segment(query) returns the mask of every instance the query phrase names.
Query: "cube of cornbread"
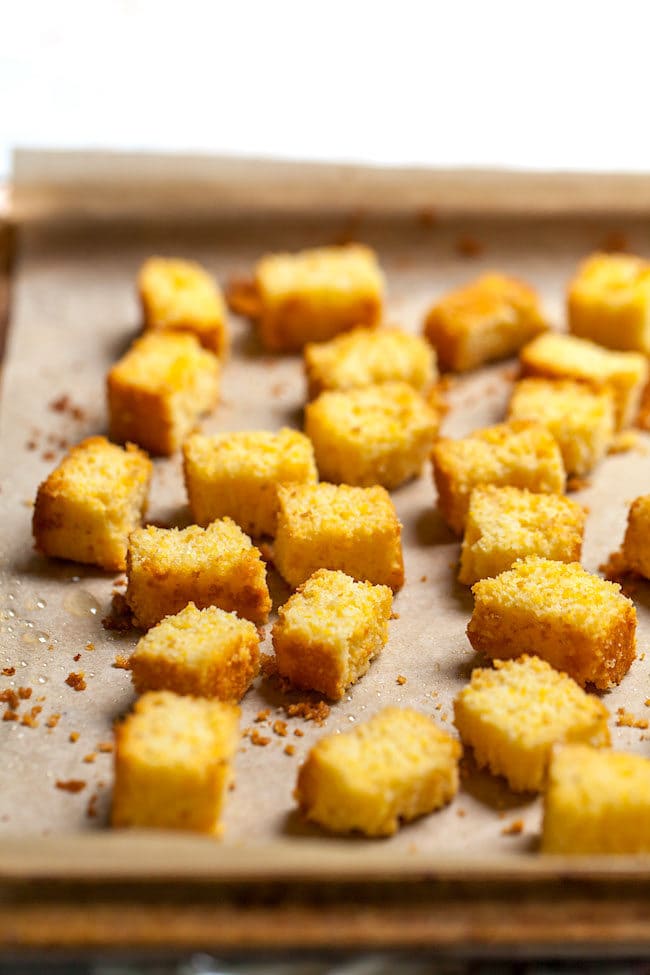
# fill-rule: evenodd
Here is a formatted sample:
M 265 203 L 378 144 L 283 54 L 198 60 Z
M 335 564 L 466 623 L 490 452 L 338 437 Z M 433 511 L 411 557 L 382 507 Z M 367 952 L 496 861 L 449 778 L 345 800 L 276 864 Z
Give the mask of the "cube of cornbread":
M 509 486 L 486 485 L 475 488 L 471 494 L 461 553 L 459 582 L 470 585 L 482 578 L 495 576 L 511 567 L 517 559 L 535 555 L 558 561 L 571 562 L 580 560 L 586 515 L 584 508 L 562 495 L 533 493 L 527 490 Z
M 240 701 L 259 671 L 259 636 L 254 623 L 213 606 L 200 610 L 191 601 L 181 612 L 167 617 L 147 632 L 139 641 L 130 659 L 130 668 L 133 682 L 138 693 L 151 690 L 169 690 L 178 694 L 217 698 L 229 701 Z
M 476 601 L 467 632 L 473 648 L 494 659 L 515 658 L 524 651 L 540 656 L 557 669 L 565 671 L 582 686 L 590 682 L 602 690 L 619 683 L 635 658 L 636 632 L 636 611 L 632 602 L 621 593 L 621 587 L 589 573 L 577 563 L 568 564 L 537 557 L 530 557 L 515 563 L 511 569 L 492 579 L 482 579 L 471 588 Z
M 146 508 L 152 465 L 147 455 L 130 443 L 124 449 L 108 442 L 105 437 L 97 436 L 86 439 L 71 449 L 59 465 L 39 487 L 33 513 L 33 532 L 36 548 L 46 555 L 96 565 L 107 570 L 121 570 L 125 568 L 128 536 L 140 524 Z
M 586 383 L 598 390 L 609 387 L 614 395 L 616 429 L 620 430 L 633 422 L 639 409 L 642 393 L 648 379 L 648 362 L 644 356 L 633 352 L 611 352 L 587 340 L 570 335 L 547 333 L 536 338 L 521 350 L 520 357 L 523 375 L 538 376 L 551 379 L 571 379 Z
M 436 357 L 434 349 L 421 337 L 409 334 L 397 328 L 356 328 L 327 342 L 306 344 L 303 355 L 310 399 L 327 390 L 345 390 L 392 381 L 406 382 L 419 392 L 425 392 L 437 379 Z
M 495 661 L 495 669 L 473 669 L 470 682 L 457 696 L 454 702 L 454 721 L 464 745 L 472 747 L 478 767 L 488 767 L 492 774 L 504 776 L 514 791 L 538 791 L 544 788 L 553 746 L 558 743 L 577 742 L 595 747 L 607 747 L 610 743 L 607 708 L 597 697 L 586 693 L 568 676 L 555 670 L 546 661 L 525 655 L 514 661 Z
M 401 539 L 401 525 L 389 496 L 383 487 L 364 488 L 322 483 L 315 485 L 283 485 L 278 490 L 279 507 L 274 552 L 274 564 L 291 588 L 297 588 L 319 568 L 339 570 L 357 580 L 389 586 L 394 592 L 404 584 L 404 572 Z
M 538 378 L 521 379 L 515 386 L 508 410 L 508 420 L 530 420 L 546 426 L 558 442 L 567 474 L 583 476 L 590 472 L 605 454 L 613 437 L 615 422 L 614 396 L 609 388 L 593 389 L 585 384 L 571 380 L 550 380 Z
M 138 278 L 138 288 L 143 314 L 144 327 L 148 329 L 171 329 L 190 332 L 196 336 L 204 347 L 223 358 L 229 348 L 225 306 L 222 294 L 216 282 L 201 265 L 193 261 L 173 258 L 151 257 L 141 267 Z
M 547 328 L 536 292 L 525 283 L 504 275 L 493 273 L 482 276 L 470 284 L 446 295 L 429 311 L 425 321 L 424 333 L 436 350 L 441 369 L 461 372 L 474 369 L 488 362 L 510 356 L 519 350 L 522 346 Z
M 544 426 L 526 421 L 513 421 L 477 431 L 464 438 L 456 440 L 441 438 L 434 445 L 432 455 L 434 479 L 438 494 L 438 505 L 442 515 L 454 532 L 461 534 L 464 528 L 472 490 L 479 485 L 512 486 L 527 489 L 536 493 L 560 493 L 564 491 L 566 478 L 558 443 Z
M 299 772 L 294 795 L 304 816 L 331 831 L 341 833 L 357 830 L 369 836 L 385 836 L 395 833 L 400 821 L 409 821 L 440 808 L 452 799 L 458 788 L 458 762 L 462 749 L 456 740 L 441 730 L 431 718 L 414 710 L 387 707 L 352 731 L 323 738 L 311 750 Z
M 277 488 L 280 483 L 315 483 L 318 479 L 312 442 L 302 433 L 284 427 L 278 432 L 241 432 L 206 436 L 198 433 L 190 436 L 183 445 L 185 483 L 193 517 L 199 525 L 206 525 L 215 519 L 227 515 L 237 522 L 243 530 L 254 536 L 274 534 L 277 516 Z
M 266 570 L 258 549 L 230 518 L 213 521 L 206 529 L 193 525 L 183 530 L 158 528 L 151 526 L 137 530 L 130 535 L 127 557 L 127 581 L 126 600 L 133 614 L 136 625 L 147 630 L 166 616 L 177 613 L 193 601 L 199 609 L 213 605 L 259 624 L 266 622 L 271 605 L 266 579 Z
M 607 749 L 599 750 L 578 744 L 568 744 L 555 750 L 550 764 L 547 789 L 545 793 L 541 848 L 543 852 L 557 854 L 633 854 L 650 852 L 650 761 L 645 757 Z
M 650 579 L 650 495 L 644 495 L 636 499 L 632 504 L 629 511 L 626 531 L 623 546 L 623 555 L 626 566 L 645 577 Z
M 168 455 L 178 449 L 201 415 L 211 410 L 217 403 L 219 391 L 219 361 L 212 353 L 202 348 L 194 335 L 163 330 L 149 332 L 134 342 L 129 351 L 108 372 L 107 386 L 111 437 L 118 441 L 132 440 L 154 454 Z
M 633 255 L 596 253 L 582 262 L 568 289 L 568 322 L 570 332 L 579 337 L 590 340 L 611 349 L 635 351 L 650 356 L 650 262 Z
M 261 341 L 268 350 L 289 352 L 301 350 L 307 342 L 328 340 L 339 333 L 360 325 L 373 327 L 379 323 L 382 314 L 384 286 L 383 277 L 374 252 L 361 244 L 339 247 L 327 247 L 293 253 L 268 254 L 258 262 L 255 273 L 255 286 L 258 304 L 258 324 Z
M 137 699 L 133 712 L 115 729 L 116 746 L 114 756 L 115 777 L 112 810 L 112 825 L 116 827 L 135 826 L 180 829 L 215 834 L 221 833 L 220 818 L 224 797 L 232 778 L 231 761 L 239 742 L 239 708 L 231 703 L 175 695 L 168 691 L 152 691 Z
M 391 489 L 420 474 L 424 463 L 430 452 L 440 424 L 440 415 L 409 384 L 394 382 L 345 391 L 332 391 L 323 393 L 305 408 L 305 431 L 312 442 L 320 476 L 327 481 L 364 487 L 379 484 Z
M 368 671 L 371 661 L 387 642 L 392 603 L 392 590 L 386 586 L 377 586 L 367 582 L 357 582 L 342 572 L 322 569 L 314 573 L 278 611 L 278 619 L 273 628 L 273 640 L 278 672 L 289 679 L 296 687 L 318 691 L 333 699 L 340 699 L 346 690 Z

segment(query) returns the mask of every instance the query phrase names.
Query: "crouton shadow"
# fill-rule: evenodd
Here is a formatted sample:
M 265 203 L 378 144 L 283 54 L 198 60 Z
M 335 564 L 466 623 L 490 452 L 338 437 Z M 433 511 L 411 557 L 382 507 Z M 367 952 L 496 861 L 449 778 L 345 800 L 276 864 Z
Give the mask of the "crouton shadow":
M 411 526 L 414 538 L 419 545 L 430 546 L 447 545 L 458 542 L 458 539 L 446 524 L 437 508 L 433 506 L 428 506 L 417 514 Z
M 524 809 L 536 801 L 537 795 L 531 792 L 517 793 L 511 790 L 505 778 L 493 775 L 485 769 L 481 769 L 477 766 L 471 750 L 467 749 L 464 753 L 460 764 L 462 791 L 484 805 L 498 812 L 505 812 Z

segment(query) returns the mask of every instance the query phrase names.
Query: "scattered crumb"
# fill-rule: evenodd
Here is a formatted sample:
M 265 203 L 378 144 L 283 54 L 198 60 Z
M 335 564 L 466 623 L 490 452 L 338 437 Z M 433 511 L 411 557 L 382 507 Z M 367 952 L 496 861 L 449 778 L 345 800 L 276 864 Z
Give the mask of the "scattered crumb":
M 644 701 L 645 706 L 646 706 L 650 707 L 650 698 L 649 698 Z
M 29 712 L 24 714 L 21 719 L 21 725 L 28 727 L 34 728 L 38 727 L 39 722 L 37 720 L 37 716 L 41 713 L 42 709 L 41 705 L 36 705 L 31 708 Z
M 56 453 L 52 450 L 46 450 L 41 456 L 42 461 L 52 462 L 56 457 Z
M 112 664 L 113 668 L 126 670 L 130 670 L 130 660 L 128 656 L 123 654 L 118 654 Z
M 91 764 L 95 762 L 96 758 L 96 753 L 92 752 L 87 754 L 83 757 L 83 762 L 89 764 Z
M 73 660 L 74 662 L 78 662 L 81 658 L 81 654 L 80 653 L 76 653 L 78 654 L 74 655 Z
M 113 742 L 107 741 L 98 742 L 97 749 L 100 753 L 112 753 L 114 749 Z
M 267 708 L 259 711 L 258 712 L 254 720 L 257 723 L 263 722 L 267 720 L 271 713 L 271 709 Z
M 474 258 L 483 254 L 485 248 L 483 243 L 476 238 L 470 235 L 463 235 L 456 240 L 456 251 L 461 257 Z
M 458 808 L 456 811 L 456 815 L 461 818 L 465 817 L 466 815 L 466 810 L 462 808 Z
M 268 745 L 271 741 L 271 737 L 262 735 L 257 729 L 253 729 L 250 733 L 249 737 L 251 744 L 259 746 L 264 746 Z
M 650 722 L 644 718 L 636 718 L 632 713 L 628 712 L 622 707 L 617 709 L 616 727 L 628 727 L 643 730 L 648 729 Z
M 519 819 L 512 822 L 508 825 L 503 827 L 500 833 L 505 836 L 518 835 L 522 833 L 524 829 L 524 823 L 522 819 Z
M 295 728 L 293 734 L 294 732 L 294 736 L 299 737 L 304 737 L 304 731 L 300 728 Z
M 52 729 L 57 726 L 61 717 L 61 713 L 53 713 L 45 722 L 47 727 Z
M 20 699 L 25 700 L 29 699 L 32 695 L 32 687 L 18 687 L 18 695 Z
M 91 642 L 90 642 L 85 645 L 85 650 L 91 652 L 95 650 L 95 644 Z
M 286 737 L 288 731 L 288 727 L 286 722 L 277 718 L 274 722 L 272 727 L 275 734 L 281 737 Z
M 270 393 L 271 397 L 275 398 L 279 398 L 283 395 L 287 388 L 286 383 L 278 382 L 271 386 Z
M 321 700 L 316 703 L 302 702 L 286 705 L 285 708 L 288 717 L 300 717 L 307 721 L 315 721 L 318 725 L 322 725 L 330 713 L 331 708 L 325 701 Z
M 72 731 L 69 735 L 69 740 L 72 744 L 73 743 L 77 742 L 79 740 L 80 734 L 78 731 Z
M 427 582 L 428 578 L 427 575 L 422 575 L 420 578 L 420 582 L 424 583 Z
M 77 692 L 84 691 L 87 686 L 84 676 L 84 672 L 70 672 L 68 676 L 65 680 L 65 683 Z
M 55 786 L 59 789 L 72 793 L 77 793 L 81 791 L 86 787 L 86 780 L 69 779 L 71 780 L 56 780 Z
M 445 723 L 448 719 L 448 713 L 446 712 L 442 712 L 440 716 L 440 720 Z
M 639 434 L 634 431 L 624 431 L 617 434 L 613 439 L 608 448 L 608 454 L 624 453 L 634 449 L 639 446 L 640 440 Z
M 7 709 L 3 714 L 3 721 L 19 721 L 19 716 L 14 710 Z
M 290 743 L 289 743 L 285 745 L 284 749 L 284 753 L 287 755 L 292 756 L 294 755 L 296 750 L 294 745 Z
M 19 705 L 19 698 L 17 692 L 10 688 L 8 688 L 1 692 L 0 693 L 0 703 L 6 703 L 11 710 L 16 710 Z
M 406 677 L 402 675 L 398 675 L 396 679 L 396 683 L 399 685 L 403 685 L 407 683 L 407 679 Z
M 576 476 L 572 476 L 567 479 L 566 492 L 573 492 L 588 488 L 591 486 L 591 481 L 586 478 Z
M 15 667 L 11 666 L 13 667 L 7 667 L 3 668 L 2 672 L 3 676 L 5 676 L 10 677 L 15 675 Z
M 87 818 L 93 818 L 97 816 L 97 802 L 99 797 L 97 793 L 93 793 L 90 798 L 87 807 L 86 812 Z

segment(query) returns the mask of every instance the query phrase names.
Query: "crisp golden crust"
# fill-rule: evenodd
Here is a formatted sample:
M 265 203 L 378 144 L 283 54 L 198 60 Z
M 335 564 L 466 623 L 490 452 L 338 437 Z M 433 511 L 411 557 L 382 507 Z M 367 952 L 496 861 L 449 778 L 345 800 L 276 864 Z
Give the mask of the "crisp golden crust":
M 360 325 L 373 327 L 379 324 L 383 309 L 384 280 L 375 255 L 371 249 L 359 244 L 302 251 L 295 254 L 269 254 L 258 262 L 255 273 L 255 287 L 259 303 L 257 320 L 261 341 L 268 350 L 279 352 L 299 352 L 307 342 L 329 340 L 339 333 Z
M 216 407 L 219 394 L 219 362 L 216 356 L 202 348 L 194 335 L 170 331 L 159 330 L 150 332 L 134 342 L 129 351 L 109 370 L 107 382 L 110 434 L 115 441 L 132 440 L 156 455 L 169 455 L 179 448 L 201 415 Z
M 392 382 L 345 391 L 325 392 L 307 406 L 305 414 L 305 430 L 312 442 L 320 476 L 326 481 L 366 487 L 379 484 L 390 490 L 411 479 L 420 475 L 439 428 L 441 417 L 410 385 L 402 382 Z
M 575 336 L 587 339 L 614 350 L 634 351 L 650 356 L 650 262 L 631 254 L 611 254 L 595 253 L 582 262 L 568 289 L 567 306 L 569 330 Z
M 451 800 L 458 789 L 458 762 L 461 752 L 459 743 L 440 729 L 432 719 L 416 711 L 389 707 L 382 710 L 367 722 L 349 732 L 322 738 L 311 750 L 299 772 L 294 795 L 304 816 L 336 834 L 357 830 L 368 836 L 387 836 L 395 833 L 401 821 L 406 822 L 436 810 Z
M 565 487 L 566 477 L 559 448 L 553 436 L 541 425 L 525 421 L 512 421 L 478 431 L 459 441 L 441 437 L 433 447 L 432 458 L 434 479 L 438 494 L 438 506 L 446 522 L 458 534 L 463 533 L 472 490 L 479 485 L 512 486 L 527 489 L 536 493 L 562 493 Z
M 239 708 L 229 703 L 178 696 L 168 691 L 152 691 L 139 698 L 132 713 L 115 728 L 115 778 L 111 820 L 114 827 L 135 826 L 180 829 L 218 835 L 221 831 L 220 816 L 225 795 L 232 780 L 231 762 L 239 741 Z
M 438 379 L 435 351 L 424 339 L 407 333 L 397 328 L 365 328 L 359 327 L 338 336 L 328 342 L 310 343 L 305 346 L 303 355 L 304 367 L 308 385 L 308 395 L 311 400 L 324 391 L 338 390 L 343 391 L 388 382 L 405 382 L 422 394 Z
M 565 671 L 580 685 L 593 684 L 602 690 L 618 684 L 628 671 L 636 655 L 636 611 L 632 602 L 621 594 L 620 586 L 588 573 L 578 563 L 568 564 L 535 557 L 531 557 L 515 563 L 512 569 L 492 579 L 483 579 L 472 587 L 476 605 L 466 632 L 474 649 L 494 659 L 517 658 L 524 651 L 540 656 L 557 669 Z
M 107 570 L 124 570 L 126 563 L 127 541 L 130 533 L 140 525 L 146 508 L 152 465 L 146 454 L 130 442 L 123 448 L 111 444 L 102 436 L 86 439 L 71 449 L 59 465 L 39 487 L 34 508 L 32 525 L 36 549 L 46 555 L 96 565 Z
M 322 483 L 317 485 L 285 485 L 278 489 L 279 509 L 274 554 L 274 565 L 291 587 L 296 588 L 304 582 L 319 568 L 339 570 L 355 579 L 388 586 L 395 591 L 404 584 L 404 571 L 401 541 L 401 525 L 389 496 L 383 487 L 362 488 Z
M 644 495 L 634 500 L 629 510 L 626 531 L 623 546 L 623 556 L 625 565 L 646 578 L 650 578 L 650 495 Z
M 143 263 L 138 276 L 138 290 L 145 329 L 169 329 L 189 332 L 195 335 L 204 347 L 223 360 L 227 355 L 229 344 L 225 305 L 221 291 L 212 276 L 197 262 L 177 258 L 151 257 Z
M 519 350 L 523 345 L 548 327 L 540 309 L 538 296 L 530 286 L 513 278 L 491 272 L 468 285 L 444 296 L 429 312 L 425 320 L 424 331 L 426 337 L 436 349 L 440 367 L 445 370 L 459 372 L 474 369 L 490 361 L 510 356 Z
M 200 609 L 213 605 L 259 624 L 266 622 L 271 605 L 266 579 L 266 570 L 259 551 L 231 519 L 225 518 L 214 522 L 205 529 L 195 526 L 184 529 L 161 529 L 150 526 L 136 531 L 130 536 L 127 557 L 127 581 L 126 600 L 133 614 L 136 625 L 147 630 L 165 617 L 179 612 L 191 601 Z
M 642 756 L 607 750 L 598 750 L 576 743 L 556 749 L 550 764 L 548 787 L 545 794 L 541 849 L 545 854 L 637 854 L 650 852 L 650 761 Z
M 464 745 L 472 746 L 478 767 L 488 767 L 493 774 L 504 776 L 514 791 L 541 791 L 544 787 L 553 747 L 558 743 L 579 742 L 596 747 L 607 747 L 610 743 L 607 708 L 598 698 L 585 692 L 567 675 L 556 671 L 547 663 L 539 658 L 524 655 L 516 660 L 495 661 L 495 669 L 474 669 L 470 682 L 457 696 L 454 703 L 454 721 Z
M 153 690 L 169 690 L 182 695 L 193 695 L 199 697 L 214 697 L 227 701 L 240 701 L 259 671 L 259 637 L 255 624 L 213 606 L 200 610 L 191 601 L 180 613 L 165 618 L 140 639 L 129 663 L 133 682 L 138 693 Z
M 318 478 L 313 448 L 308 436 L 285 427 L 276 433 L 266 431 L 217 434 L 212 437 L 194 433 L 183 444 L 184 477 L 192 514 L 197 523 L 204 526 L 217 518 L 229 516 L 246 532 L 254 536 L 275 534 L 278 507 L 277 490 L 280 483 L 315 483 Z
M 278 611 L 278 619 L 273 628 L 273 642 L 278 672 L 300 688 L 318 691 L 335 700 L 340 699 L 348 688 L 367 672 L 371 661 L 387 642 L 392 603 L 392 591 L 386 586 L 376 586 L 366 582 L 357 582 L 342 572 L 322 569 L 314 573 Z

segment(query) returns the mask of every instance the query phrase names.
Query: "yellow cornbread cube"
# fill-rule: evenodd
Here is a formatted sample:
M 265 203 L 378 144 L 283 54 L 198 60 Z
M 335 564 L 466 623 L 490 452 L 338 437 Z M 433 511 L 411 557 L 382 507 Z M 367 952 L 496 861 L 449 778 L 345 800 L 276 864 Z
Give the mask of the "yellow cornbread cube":
M 147 630 L 165 617 L 179 612 L 193 601 L 199 609 L 213 605 L 259 624 L 266 622 L 271 605 L 266 579 L 266 570 L 258 549 L 230 518 L 213 521 L 206 529 L 193 525 L 183 530 L 158 528 L 151 526 L 137 530 L 130 535 L 127 557 L 127 581 L 126 600 L 134 616 L 135 625 Z
M 525 283 L 501 274 L 492 273 L 482 276 L 473 282 L 444 296 L 428 313 L 424 327 L 425 336 L 436 349 L 440 368 L 444 370 L 460 372 L 474 369 L 488 362 L 514 355 L 522 346 L 547 328 L 536 292 Z
M 528 378 L 520 381 L 515 386 L 508 410 L 508 420 L 529 420 L 545 425 L 558 442 L 567 474 L 582 476 L 588 474 L 605 454 L 614 434 L 615 416 L 613 395 L 610 389 L 593 389 L 584 383 L 568 380 L 550 380 L 539 378 Z
M 650 262 L 634 255 L 595 253 L 583 261 L 569 287 L 567 301 L 569 331 L 574 335 L 597 343 L 611 349 L 634 351 L 650 356 Z
M 240 701 L 259 671 L 259 635 L 253 623 L 212 605 L 200 610 L 191 602 L 176 615 L 168 616 L 142 636 L 130 658 L 130 669 L 134 685 L 138 693 L 153 690 L 169 690 L 179 694 L 200 697 L 214 697 L 228 701 Z
M 219 361 L 212 353 L 203 349 L 194 335 L 163 330 L 149 332 L 134 342 L 130 349 L 110 370 L 107 377 L 110 437 L 120 442 L 130 439 L 154 454 L 168 455 L 178 449 L 201 415 L 213 409 L 217 402 L 219 391 Z
M 621 593 L 621 587 L 589 573 L 577 563 L 565 563 L 537 557 L 530 557 L 515 563 L 512 568 L 496 577 L 479 581 L 472 588 L 476 604 L 466 633 L 474 649 L 494 659 L 516 658 L 523 652 L 535 654 L 566 673 L 582 686 L 590 682 L 602 690 L 618 684 L 629 669 L 635 657 L 636 641 L 636 611 L 633 603 Z
M 390 490 L 420 474 L 436 437 L 441 417 L 423 397 L 406 383 L 394 382 L 345 391 L 325 392 L 307 406 L 305 413 L 305 431 L 312 442 L 320 476 L 327 481 L 366 487 L 379 483 Z
M 650 761 L 642 756 L 610 750 L 596 750 L 585 745 L 571 744 L 558 748 L 554 753 L 550 764 L 547 789 L 545 793 L 541 849 L 545 854 L 637 854 L 650 852 Z
M 278 619 L 273 628 L 273 642 L 278 672 L 300 688 L 318 691 L 335 700 L 342 697 L 346 689 L 356 682 L 368 671 L 371 661 L 387 642 L 392 605 L 392 592 L 390 588 L 356 581 L 342 572 L 322 569 L 315 572 L 278 611 Z
M 226 792 L 232 780 L 231 762 L 239 742 L 239 707 L 230 703 L 175 695 L 168 691 L 152 691 L 137 699 L 132 713 L 116 726 L 114 759 L 115 777 L 111 820 L 114 827 L 151 827 L 188 830 L 217 835 L 221 833 L 220 816 Z
M 648 379 L 648 362 L 644 356 L 633 352 L 612 352 L 587 340 L 570 335 L 548 333 L 535 339 L 521 350 L 520 359 L 523 375 L 528 376 L 538 376 L 550 379 L 571 379 L 584 382 L 598 390 L 610 388 L 614 397 L 616 430 L 620 430 L 633 422 L 638 412 L 643 390 Z
M 321 483 L 316 485 L 283 485 L 278 490 L 279 507 L 273 560 L 278 571 L 292 588 L 297 588 L 319 568 L 339 570 L 357 580 L 389 586 L 394 592 L 404 584 L 404 573 L 400 523 L 390 497 L 383 487 L 364 488 Z
M 386 382 L 399 381 L 407 383 L 422 394 L 438 379 L 435 351 L 423 338 L 407 333 L 397 328 L 363 328 L 359 327 L 326 342 L 306 344 L 303 354 L 309 397 L 314 398 L 322 392 L 330 390 L 347 390 Z
M 436 810 L 450 801 L 458 790 L 458 763 L 462 749 L 456 740 L 441 730 L 431 718 L 414 710 L 388 707 L 351 731 L 323 738 L 312 748 L 299 772 L 294 795 L 304 816 L 333 832 L 344 833 L 356 830 L 370 836 L 387 836 L 395 833 L 401 821 L 406 822 Z
M 128 536 L 140 525 L 146 508 L 152 465 L 147 455 L 129 442 L 124 449 L 108 442 L 103 436 L 88 438 L 71 448 L 59 465 L 39 487 L 33 513 L 33 532 L 36 548 L 46 555 L 95 565 L 108 570 L 121 570 L 125 568 Z
M 366 246 L 356 244 L 339 247 L 326 247 L 298 252 L 267 255 L 258 262 L 255 273 L 255 287 L 258 306 L 258 324 L 261 342 L 268 350 L 289 352 L 301 350 L 307 342 L 325 341 L 360 324 L 372 327 L 380 322 L 383 306 L 384 280 L 374 252 Z
M 221 291 L 212 276 L 199 264 L 193 261 L 174 258 L 151 257 L 142 264 L 138 277 L 138 290 L 142 308 L 144 327 L 148 329 L 171 329 L 193 333 L 204 347 L 223 359 L 228 349 L 228 337 L 225 305 Z
M 247 432 L 227 433 L 210 436 L 195 434 L 188 438 L 183 446 L 185 484 L 193 517 L 198 524 L 205 525 L 219 517 L 230 516 L 245 531 L 254 536 L 274 534 L 277 516 L 277 488 L 280 483 L 315 483 L 318 478 L 311 441 L 302 433 L 285 428 L 277 432 Z
M 650 495 L 644 495 L 636 499 L 632 504 L 629 511 L 626 531 L 623 546 L 623 554 L 625 566 L 650 579 Z
M 553 746 L 558 743 L 577 742 L 595 747 L 607 747 L 610 743 L 607 708 L 597 697 L 586 693 L 568 676 L 555 670 L 541 658 L 524 656 L 516 660 L 495 662 L 495 669 L 473 669 L 470 682 L 457 696 L 454 702 L 454 722 L 464 745 L 472 747 L 477 766 L 489 768 L 491 774 L 504 776 L 514 791 L 541 791 L 544 787 Z
M 471 494 L 461 553 L 459 581 L 468 586 L 483 578 L 495 576 L 511 567 L 516 560 L 533 555 L 564 562 L 579 561 L 586 517 L 584 508 L 562 495 L 533 493 L 527 490 L 509 486 L 486 485 L 475 488 Z
M 536 493 L 560 493 L 564 491 L 566 478 L 558 443 L 544 426 L 526 421 L 511 421 L 477 431 L 464 438 L 456 440 L 441 437 L 433 447 L 432 458 L 434 479 L 438 494 L 438 507 L 447 524 L 458 534 L 463 533 L 472 490 L 479 485 L 512 486 L 527 489 Z

